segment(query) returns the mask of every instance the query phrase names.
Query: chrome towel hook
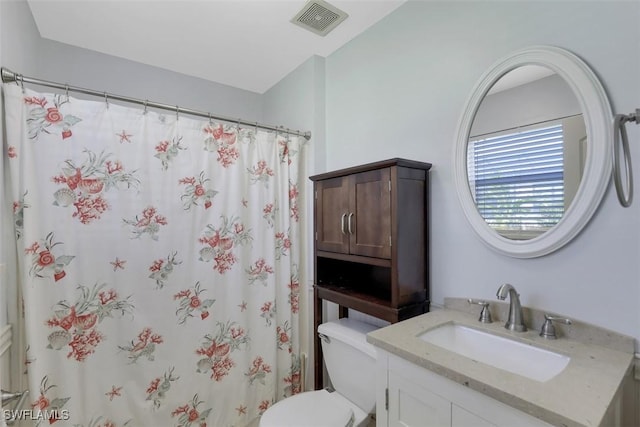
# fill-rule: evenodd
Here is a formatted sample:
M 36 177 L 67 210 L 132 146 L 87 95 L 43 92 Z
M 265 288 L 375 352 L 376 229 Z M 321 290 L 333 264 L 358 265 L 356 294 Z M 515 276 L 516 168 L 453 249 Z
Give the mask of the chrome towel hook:
M 640 107 L 635 112 L 628 115 L 620 114 L 615 115 L 613 128 L 614 132 L 613 147 L 613 157 L 614 155 L 613 169 L 614 181 L 619 202 L 624 207 L 630 207 L 633 197 L 633 176 L 630 152 L 625 123 L 630 122 L 634 122 L 640 125 Z M 626 186 L 627 190 L 625 194 L 621 173 L 619 146 L 622 145 L 623 156 L 625 164 Z

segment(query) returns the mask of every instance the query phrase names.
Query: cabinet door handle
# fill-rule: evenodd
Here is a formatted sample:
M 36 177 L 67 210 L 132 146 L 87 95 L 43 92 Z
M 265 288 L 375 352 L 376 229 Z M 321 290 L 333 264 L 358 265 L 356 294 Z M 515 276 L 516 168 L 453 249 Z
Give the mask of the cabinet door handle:
M 341 217 L 341 230 L 342 234 L 346 235 L 347 233 L 345 229 L 345 220 L 347 215 L 345 212 Z
M 352 219 L 354 215 L 353 213 L 349 213 L 348 218 L 348 230 L 349 234 L 353 234 L 352 225 Z

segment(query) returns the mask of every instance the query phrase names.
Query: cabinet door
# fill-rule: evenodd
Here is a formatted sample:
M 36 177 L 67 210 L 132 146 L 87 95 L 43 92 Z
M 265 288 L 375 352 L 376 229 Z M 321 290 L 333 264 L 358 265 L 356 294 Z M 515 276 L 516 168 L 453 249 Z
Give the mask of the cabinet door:
M 385 168 L 356 174 L 350 177 L 352 183 L 350 187 L 351 191 L 350 199 L 351 203 L 347 222 L 350 239 L 350 254 L 381 258 L 391 258 L 391 224 L 390 169 Z
M 349 237 L 347 227 L 347 223 L 349 212 L 349 177 L 340 177 L 329 179 L 316 182 L 316 202 L 315 211 L 316 216 L 317 250 L 333 252 L 349 253 Z
M 469 411 L 454 404 L 452 404 L 452 420 L 451 427 L 496 427 L 496 425 L 470 412 Z
M 388 422 L 389 427 L 451 427 L 451 403 L 447 400 L 428 390 L 389 371 L 389 399 Z

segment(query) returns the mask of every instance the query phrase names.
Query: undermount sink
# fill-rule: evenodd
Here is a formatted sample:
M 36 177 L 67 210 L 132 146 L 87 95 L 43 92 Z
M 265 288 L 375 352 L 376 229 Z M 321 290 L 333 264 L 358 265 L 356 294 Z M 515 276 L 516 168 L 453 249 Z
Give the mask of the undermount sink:
M 570 361 L 570 357 L 506 338 L 454 323 L 448 323 L 428 331 L 418 336 L 421 340 L 482 363 L 541 382 L 548 381 L 564 370 Z

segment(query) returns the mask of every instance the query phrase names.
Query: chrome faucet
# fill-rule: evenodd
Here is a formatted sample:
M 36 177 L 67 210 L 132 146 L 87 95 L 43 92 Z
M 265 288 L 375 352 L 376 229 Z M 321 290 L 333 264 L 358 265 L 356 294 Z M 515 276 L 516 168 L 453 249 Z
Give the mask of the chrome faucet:
M 513 286 L 509 284 L 504 284 L 497 290 L 497 298 L 501 300 L 505 300 L 508 294 L 510 298 L 510 303 L 508 319 L 504 327 L 512 331 L 523 332 L 528 331 L 524 323 L 521 304 L 519 299 L 519 295 Z

